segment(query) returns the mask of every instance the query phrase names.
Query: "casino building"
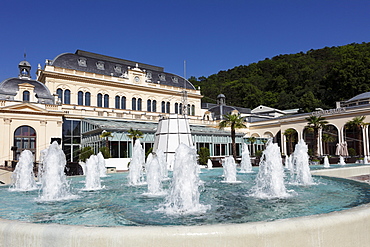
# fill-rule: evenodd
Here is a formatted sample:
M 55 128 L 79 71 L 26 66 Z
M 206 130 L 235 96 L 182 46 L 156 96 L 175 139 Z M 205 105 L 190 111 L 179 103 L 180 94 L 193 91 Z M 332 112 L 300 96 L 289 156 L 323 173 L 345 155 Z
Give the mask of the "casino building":
M 79 50 L 74 53 L 64 53 L 57 56 L 52 60 L 47 60 L 44 67 L 38 66 L 36 80 L 31 78 L 31 66 L 26 60 L 19 63 L 19 77 L 7 79 L 0 83 L 0 144 L 2 148 L 0 154 L 0 165 L 8 165 L 18 160 L 20 153 L 25 149 L 31 150 L 34 154 L 36 163 L 38 162 L 40 151 L 48 147 L 51 141 L 56 140 L 60 142 L 69 162 L 78 162 L 78 153 L 81 147 L 90 146 L 97 152 L 105 142 L 100 136 L 103 131 L 109 131 L 113 135 L 109 139 L 112 161 L 128 163 L 132 152 L 132 141 L 127 137 L 128 129 L 139 129 L 145 134 L 141 141 L 146 151 L 154 145 L 154 136 L 159 119 L 167 117 L 171 114 L 185 115 L 189 119 L 193 140 L 197 148 L 207 147 L 210 151 L 212 157 L 222 157 L 230 154 L 231 149 L 229 131 L 217 129 L 217 115 L 213 114 L 211 118 L 205 118 L 205 112 L 212 114 L 206 109 L 202 109 L 200 89 L 196 89 L 189 81 L 180 76 L 166 72 L 162 67 L 106 56 Z M 237 139 L 239 152 L 243 140 L 244 133 L 238 133 Z
M 46 148 L 55 140 L 61 143 L 69 163 L 79 162 L 78 154 L 81 147 L 92 146 L 96 153 L 107 141 L 99 136 L 104 131 L 112 132 L 112 136 L 108 138 L 111 155 L 110 165 L 124 170 L 132 155 L 132 140 L 126 136 L 131 128 L 140 130 L 145 134 L 141 141 L 146 151 L 153 147 L 155 133 L 159 119 L 168 117 L 172 114 L 185 115 L 189 120 L 193 141 L 197 148 L 205 147 L 209 149 L 211 157 L 215 160 L 231 154 L 231 140 L 229 130 L 221 130 L 217 127 L 224 113 L 241 113 L 246 119 L 247 128 L 239 130 L 236 139 L 238 152 L 240 156 L 243 143 L 247 143 L 252 154 L 262 149 L 267 138 L 272 138 L 280 145 L 282 154 L 290 154 L 292 151 L 284 133 L 288 128 L 296 131 L 295 143 L 302 137 L 312 150 L 312 134 L 305 129 L 307 122 L 306 118 L 312 115 L 324 116 L 329 123 L 325 130 L 320 130 L 318 150 L 319 154 L 335 155 L 337 143 L 347 142 L 349 148 L 355 149 L 358 155 L 370 155 L 369 150 L 370 134 L 367 125 L 362 125 L 360 132 L 346 128 L 346 123 L 357 116 L 366 116 L 365 120 L 370 121 L 370 92 L 361 94 L 345 102 L 338 102 L 336 109 L 319 111 L 307 114 L 298 114 L 293 111 L 284 111 L 263 106 L 252 109 L 229 106 L 225 104 L 225 95 L 219 94 L 216 104 L 202 104 L 200 90 L 183 77 L 167 72 L 161 67 L 146 64 L 79 50 L 74 53 L 63 53 L 50 60 L 46 60 L 45 66 L 38 65 L 35 81 L 31 75 L 31 65 L 26 61 L 19 62 L 19 77 L 6 79 L 0 83 L 0 166 L 14 166 L 24 148 L 34 152 L 35 162 L 39 162 L 41 151 Z M 255 141 L 251 142 L 249 137 L 255 137 Z M 327 135 L 331 136 L 330 140 L 325 139 Z

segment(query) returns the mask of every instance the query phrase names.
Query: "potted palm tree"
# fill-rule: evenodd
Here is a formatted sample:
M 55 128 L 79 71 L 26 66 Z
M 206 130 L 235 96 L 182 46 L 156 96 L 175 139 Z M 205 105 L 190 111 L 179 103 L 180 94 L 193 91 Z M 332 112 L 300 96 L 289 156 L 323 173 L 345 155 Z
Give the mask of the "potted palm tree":
M 224 129 L 226 127 L 230 127 L 231 131 L 232 147 L 232 151 L 234 160 L 236 160 L 236 142 L 235 140 L 236 134 L 235 130 L 241 128 L 246 128 L 246 126 L 244 123 L 245 119 L 246 118 L 242 117 L 240 113 L 236 114 L 229 113 L 225 115 L 223 115 L 223 120 L 219 123 L 219 127 L 220 129 Z
M 316 159 L 318 158 L 318 138 L 319 130 L 325 127 L 328 122 L 329 121 L 326 121 L 324 117 L 318 116 L 313 116 L 313 115 L 305 119 L 308 121 L 308 122 L 305 128 L 309 131 L 313 132 L 314 139 L 313 146 L 313 158 Z

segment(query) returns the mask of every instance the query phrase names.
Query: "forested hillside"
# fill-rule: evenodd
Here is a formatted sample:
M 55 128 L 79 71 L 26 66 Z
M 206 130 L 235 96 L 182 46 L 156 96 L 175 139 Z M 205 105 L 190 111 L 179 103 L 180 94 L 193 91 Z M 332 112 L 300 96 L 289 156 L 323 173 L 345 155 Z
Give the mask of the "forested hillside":
M 247 65 L 242 65 L 226 71 L 221 71 L 208 77 L 193 77 L 189 79 L 196 87 L 201 86 L 201 92 L 204 96 L 203 102 L 215 103 L 217 95 L 222 93 L 226 96 L 227 104 L 236 106 L 253 108 L 261 104 L 280 109 L 300 108 L 302 111 L 309 112 L 317 107 L 326 108 L 333 108 L 336 101 L 347 100 L 360 93 L 370 91 L 370 43 L 354 44 L 349 45 L 312 50 L 295 54 L 282 55 Z

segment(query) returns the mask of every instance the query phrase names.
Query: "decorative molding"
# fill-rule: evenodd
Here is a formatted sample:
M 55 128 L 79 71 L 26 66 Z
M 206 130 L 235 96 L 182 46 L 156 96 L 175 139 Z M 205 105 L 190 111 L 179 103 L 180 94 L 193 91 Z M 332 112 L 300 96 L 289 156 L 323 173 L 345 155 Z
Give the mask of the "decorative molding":
M 9 125 L 11 124 L 12 120 L 13 119 L 7 118 L 2 119 L 4 120 L 4 124 Z

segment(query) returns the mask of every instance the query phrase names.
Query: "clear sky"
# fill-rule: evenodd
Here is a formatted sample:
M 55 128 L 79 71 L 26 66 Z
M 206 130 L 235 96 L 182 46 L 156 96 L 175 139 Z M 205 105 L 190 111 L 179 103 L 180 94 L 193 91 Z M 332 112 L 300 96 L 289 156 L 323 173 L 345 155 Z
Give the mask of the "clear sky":
M 186 78 L 206 76 L 241 65 L 245 65 L 281 54 L 290 54 L 319 48 L 344 45 L 351 43 L 370 42 L 370 0 L 209 0 L 96 0 L 71 0 L 51 1 L 29 0 L 0 0 L 0 81 L 10 77 L 18 76 L 18 64 L 23 58 L 26 51 L 26 59 L 31 63 L 33 79 L 38 64 L 45 65 L 45 59 L 53 59 L 61 53 L 74 52 L 78 49 L 163 67 L 168 72 L 184 76 L 184 60 L 186 60 Z

